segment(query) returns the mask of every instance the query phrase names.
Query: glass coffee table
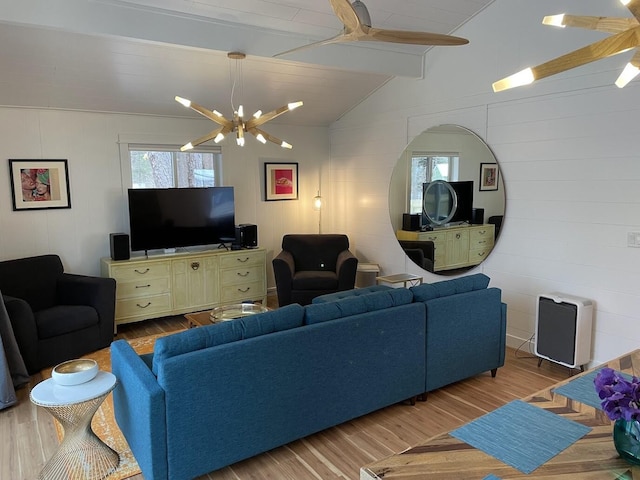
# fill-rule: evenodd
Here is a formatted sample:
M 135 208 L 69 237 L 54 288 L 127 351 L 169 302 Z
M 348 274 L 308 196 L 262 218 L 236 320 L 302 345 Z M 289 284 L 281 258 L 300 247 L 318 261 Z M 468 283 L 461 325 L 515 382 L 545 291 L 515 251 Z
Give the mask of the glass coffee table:
M 190 313 L 184 315 L 188 322 L 188 328 L 192 328 L 196 327 L 209 325 L 269 311 L 269 308 L 259 303 L 238 303 L 217 307 L 212 310 L 194 313 Z
M 415 286 L 423 283 L 423 277 L 407 273 L 399 273 L 401 274 L 396 274 L 376 277 L 376 283 L 379 284 L 383 282 L 385 283 L 394 284 L 402 283 L 405 288 L 409 286 Z

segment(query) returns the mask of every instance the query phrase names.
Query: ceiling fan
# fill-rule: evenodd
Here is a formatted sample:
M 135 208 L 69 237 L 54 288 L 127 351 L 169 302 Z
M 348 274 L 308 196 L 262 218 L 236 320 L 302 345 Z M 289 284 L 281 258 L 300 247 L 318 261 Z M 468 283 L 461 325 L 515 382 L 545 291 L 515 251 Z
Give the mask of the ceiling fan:
M 348 0 L 330 0 L 331 5 L 334 12 L 344 25 L 343 32 L 331 38 L 299 47 L 273 55 L 276 57 L 285 55 L 308 48 L 336 43 L 341 43 L 357 41 L 384 42 L 406 44 L 444 46 L 468 44 L 468 40 L 463 38 L 441 34 L 415 31 L 395 30 L 375 28 L 371 26 L 371 19 L 366 5 L 361 0 L 356 0 L 352 3 Z
M 573 68 L 635 48 L 635 53 L 615 83 L 621 89 L 640 72 L 640 17 L 640 0 L 620 0 L 621 4 L 626 6 L 633 15 L 633 18 L 582 16 L 561 14 L 544 17 L 542 24 L 560 27 L 576 27 L 599 31 L 613 35 L 534 67 L 530 67 L 493 83 L 493 91 L 497 92 L 508 89 L 529 84 L 536 80 L 560 73 Z

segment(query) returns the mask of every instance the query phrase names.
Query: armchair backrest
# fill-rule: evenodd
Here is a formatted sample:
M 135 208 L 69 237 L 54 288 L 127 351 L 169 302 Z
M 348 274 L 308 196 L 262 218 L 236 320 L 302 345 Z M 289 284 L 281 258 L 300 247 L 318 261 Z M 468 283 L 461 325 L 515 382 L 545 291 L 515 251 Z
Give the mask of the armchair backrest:
M 58 255 L 49 254 L 0 262 L 0 290 L 3 294 L 25 300 L 35 312 L 56 305 L 56 286 L 59 278 L 63 273 L 63 265 Z
M 335 271 L 338 256 L 341 252 L 349 249 L 349 241 L 347 236 L 343 234 L 288 234 L 283 237 L 282 245 L 282 249 L 291 253 L 295 263 L 295 271 L 318 271 L 322 270 Z

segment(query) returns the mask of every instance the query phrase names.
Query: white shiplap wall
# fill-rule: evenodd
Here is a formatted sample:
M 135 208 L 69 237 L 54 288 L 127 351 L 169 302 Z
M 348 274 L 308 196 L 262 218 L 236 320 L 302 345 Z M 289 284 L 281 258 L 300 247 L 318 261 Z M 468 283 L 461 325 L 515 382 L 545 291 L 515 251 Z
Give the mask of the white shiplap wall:
M 5 164 L 0 169 L 0 260 L 50 253 L 59 254 L 67 271 L 80 274 L 99 274 L 99 257 L 109 256 L 108 233 L 129 231 L 126 197 L 127 186 L 122 183 L 119 140 L 125 138 L 135 143 L 159 142 L 180 145 L 211 130 L 211 122 L 204 120 L 190 120 L 161 117 L 18 108 L 0 108 L 0 144 Z M 294 146 L 294 150 L 284 150 L 275 145 L 264 145 L 250 138 L 243 149 L 229 143 L 223 145 L 223 171 L 224 183 L 235 187 L 236 209 L 236 223 L 254 223 L 258 225 L 258 243 L 267 249 L 267 269 L 269 286 L 274 285 L 270 259 L 280 251 L 282 235 L 290 232 L 309 233 L 317 232 L 317 217 L 312 208 L 313 198 L 317 193 L 321 168 L 329 159 L 328 129 L 323 127 L 298 127 L 273 124 L 269 129 L 272 134 L 288 139 Z M 72 209 L 26 211 L 12 212 L 8 159 L 55 159 L 68 158 Z M 264 202 L 263 161 L 299 162 L 299 200 Z
M 456 33 L 471 40 L 469 46 L 434 49 L 427 55 L 424 81 L 393 80 L 331 128 L 333 183 L 346 213 L 337 225 L 350 233 L 360 258 L 380 263 L 384 273 L 417 272 L 396 244 L 387 213 L 387 191 L 392 168 L 410 139 L 429 127 L 445 123 L 457 123 L 484 137 L 499 161 L 507 195 L 505 223 L 494 252 L 485 263 L 472 271 L 489 274 L 493 286 L 501 287 L 508 310 L 508 343 L 516 348 L 534 333 L 536 295 L 553 291 L 590 298 L 595 302 L 592 354 L 596 364 L 640 346 L 640 248 L 627 248 L 627 232 L 640 231 L 640 150 L 638 123 L 640 116 L 640 79 L 621 90 L 612 84 L 632 53 L 623 54 L 546 79 L 533 85 L 496 94 L 490 90 L 493 81 L 602 38 L 603 34 L 575 29 L 556 29 L 541 25 L 542 16 L 563 12 L 590 15 L 630 16 L 617 0 L 553 1 L 499 0 Z M 442 277 L 421 272 L 430 283 Z

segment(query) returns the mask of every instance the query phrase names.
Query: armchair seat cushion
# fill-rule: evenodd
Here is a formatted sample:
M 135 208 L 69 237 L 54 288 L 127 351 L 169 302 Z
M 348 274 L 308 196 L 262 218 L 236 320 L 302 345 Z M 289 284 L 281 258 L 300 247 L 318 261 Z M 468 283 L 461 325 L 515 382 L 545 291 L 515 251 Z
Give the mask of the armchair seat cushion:
M 71 306 L 67 305 L 59 305 L 48 309 L 35 313 L 35 319 L 38 331 L 39 338 L 43 339 L 55 337 L 94 326 L 98 326 L 99 320 L 98 313 L 93 307 L 76 305 Z
M 294 274 L 292 282 L 293 290 L 334 290 L 338 288 L 338 277 L 335 272 L 327 271 L 299 271 Z

